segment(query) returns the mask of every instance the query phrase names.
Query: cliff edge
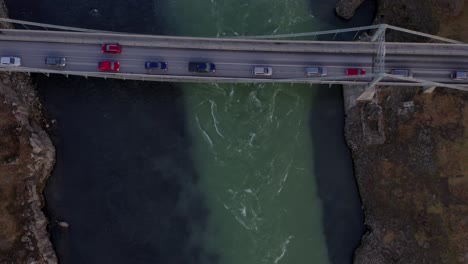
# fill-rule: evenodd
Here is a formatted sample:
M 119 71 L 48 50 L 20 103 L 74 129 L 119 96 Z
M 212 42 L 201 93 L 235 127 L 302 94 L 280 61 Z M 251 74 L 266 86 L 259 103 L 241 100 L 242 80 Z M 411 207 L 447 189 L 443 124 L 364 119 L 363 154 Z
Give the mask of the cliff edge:
M 42 127 L 43 121 L 40 103 L 28 75 L 24 74 L 0 72 L 0 263 L 41 264 L 52 264 L 58 262 L 47 232 L 47 220 L 41 209 L 43 205 L 42 191 L 53 167 L 55 156 L 55 150 L 47 134 Z M 4 2 L 0 0 L 0 17 L 8 17 Z M 1 28 L 11 27 L 11 25 L 0 23 Z

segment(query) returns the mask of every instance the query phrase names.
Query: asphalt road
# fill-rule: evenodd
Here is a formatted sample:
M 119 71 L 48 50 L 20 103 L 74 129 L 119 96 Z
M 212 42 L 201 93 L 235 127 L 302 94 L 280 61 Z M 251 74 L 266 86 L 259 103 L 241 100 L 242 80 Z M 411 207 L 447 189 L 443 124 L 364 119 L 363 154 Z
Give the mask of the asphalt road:
M 305 74 L 305 67 L 321 66 L 328 68 L 328 77 L 336 76 L 338 80 L 352 80 L 356 77 L 344 77 L 346 68 L 362 68 L 371 74 L 373 63 L 373 56 L 364 54 L 307 53 L 294 52 L 236 51 L 188 49 L 123 46 L 122 54 L 106 54 L 101 52 L 101 46 L 96 44 L 51 43 L 43 42 L 0 41 L 0 56 L 13 56 L 21 58 L 22 67 L 44 69 L 84 72 L 98 72 L 98 62 L 107 60 L 120 62 L 120 73 L 178 76 L 202 76 L 236 78 L 256 78 L 277 79 L 308 78 Z M 439 56 L 399 55 L 386 55 L 386 73 L 393 69 L 412 69 L 415 78 L 444 83 L 459 84 L 468 84 L 468 81 L 456 81 L 449 79 L 450 72 L 454 70 L 468 70 L 468 61 L 466 57 L 454 56 Z M 188 68 L 189 61 L 203 61 L 215 63 L 217 68 L 216 73 L 189 73 Z M 67 66 L 62 68 L 46 66 L 44 62 L 47 56 L 67 57 Z M 145 61 L 164 61 L 168 63 L 168 71 L 147 71 L 144 67 Z M 253 76 L 252 71 L 253 66 L 269 66 L 273 68 L 273 75 L 269 77 Z M 365 77 L 358 80 L 368 82 L 372 81 L 372 77 Z

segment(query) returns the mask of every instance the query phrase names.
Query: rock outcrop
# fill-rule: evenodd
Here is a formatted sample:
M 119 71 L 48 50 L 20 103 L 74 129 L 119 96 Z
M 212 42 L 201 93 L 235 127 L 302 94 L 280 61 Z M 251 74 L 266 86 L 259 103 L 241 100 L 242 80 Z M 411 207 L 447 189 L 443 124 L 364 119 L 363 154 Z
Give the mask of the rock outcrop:
M 401 88 L 379 87 L 376 101 L 369 103 L 359 103 L 348 110 L 346 120 L 346 139 L 352 151 L 356 176 L 365 214 L 365 221 L 368 231 L 355 255 L 355 264 L 389 263 L 468 263 L 468 103 L 468 93 L 439 88 L 432 94 L 424 94 L 421 88 Z M 377 135 L 379 140 L 369 140 L 369 133 L 372 139 Z
M 356 9 L 366 0 L 339 0 L 336 6 L 336 11 L 337 15 L 345 19 L 350 19 L 354 16 Z
M 346 140 L 352 151 L 356 176 L 365 214 L 365 221 L 368 231 L 364 236 L 361 245 L 355 254 L 354 264 L 389 263 L 468 263 L 468 93 L 438 87 L 433 93 L 424 93 L 421 88 L 403 87 L 394 88 L 386 87 L 379 87 L 374 101 L 366 103 L 356 103 L 353 99 L 360 95 L 360 88 L 344 87 L 346 115 Z M 404 1 L 400 0 L 378 0 L 378 12 L 374 23 L 386 23 L 437 35 L 442 21 L 462 12 L 463 0 Z M 427 41 L 420 38 L 396 32 L 389 32 L 385 39 L 392 41 Z M 352 11 L 357 7 L 353 4 Z M 351 4 L 356 2 L 346 1 Z
M 42 127 L 44 123 L 41 113 L 41 106 L 28 75 L 24 74 L 9 73 L 1 72 L 0 77 L 0 263 L 37 264 L 53 264 L 58 262 L 47 232 L 47 220 L 41 209 L 43 205 L 42 192 L 55 160 L 55 150 L 47 134 Z M 0 16 L 5 17 L 7 15 L 4 2 L 0 0 Z M 0 24 L 4 27 L 12 27 L 7 24 Z
M 3 118 L 0 124 L 1 137 L 0 144 L 2 148 L 0 155 L 0 226 L 4 227 L 0 229 L 0 263 L 58 263 L 47 232 L 47 220 L 41 209 L 43 205 L 42 191 L 53 167 L 55 156 L 55 150 L 47 134 L 41 127 L 41 118 L 39 105 L 34 91 L 28 77 L 22 74 L 12 74 L 0 73 L 0 114 Z

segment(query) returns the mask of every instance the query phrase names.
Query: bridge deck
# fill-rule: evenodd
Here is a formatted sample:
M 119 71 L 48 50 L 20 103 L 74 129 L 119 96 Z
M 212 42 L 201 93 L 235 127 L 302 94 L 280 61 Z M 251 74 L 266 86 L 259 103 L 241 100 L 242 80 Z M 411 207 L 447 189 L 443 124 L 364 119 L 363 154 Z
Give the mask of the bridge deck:
M 294 41 L 238 39 L 220 39 L 107 33 L 39 31 L 23 30 L 2 30 L 0 34 L 0 56 L 17 56 L 22 58 L 23 67 L 12 69 L 1 68 L 0 70 L 11 70 L 102 77 L 145 80 L 226 82 L 296 82 L 319 83 L 370 83 L 372 79 L 373 60 L 378 48 L 378 43 L 370 42 Z M 450 71 L 468 69 L 468 44 L 411 43 L 386 43 L 386 71 L 397 68 L 409 68 L 413 70 L 415 77 L 433 82 L 461 84 L 468 84 L 466 81 L 455 82 L 449 78 Z M 217 65 L 217 73 L 204 75 L 189 73 L 187 67 L 188 62 L 195 60 L 211 61 Z M 97 71 L 97 63 L 102 60 L 118 60 L 121 64 L 121 73 L 117 74 L 104 73 Z M 169 63 L 169 70 L 165 72 L 148 73 L 143 66 L 146 60 L 161 60 Z M 45 56 L 62 56 L 67 58 L 67 66 L 63 69 L 49 68 L 44 63 Z M 328 68 L 328 76 L 320 78 L 308 78 L 304 72 L 304 68 L 309 66 L 322 66 Z M 100 44 L 117 42 L 123 45 L 123 53 L 119 55 L 103 54 L 100 49 Z M 252 75 L 251 70 L 254 65 L 272 66 L 274 74 L 269 78 L 260 78 Z M 362 78 L 343 76 L 345 69 L 351 67 L 364 68 L 369 74 Z M 403 79 L 393 81 L 389 78 L 385 78 L 380 82 L 396 85 L 415 85 Z

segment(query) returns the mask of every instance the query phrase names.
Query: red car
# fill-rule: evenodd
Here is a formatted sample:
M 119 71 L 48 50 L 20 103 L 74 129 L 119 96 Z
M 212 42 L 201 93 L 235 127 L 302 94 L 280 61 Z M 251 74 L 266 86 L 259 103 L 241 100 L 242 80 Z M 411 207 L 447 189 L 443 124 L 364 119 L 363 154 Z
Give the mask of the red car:
M 102 51 L 103 53 L 107 53 L 120 54 L 122 51 L 122 46 L 121 46 L 118 44 L 103 44 L 102 47 Z
M 120 66 L 119 62 L 115 61 L 100 61 L 98 65 L 98 69 L 101 71 L 105 71 L 118 72 L 120 68 Z
M 366 74 L 366 71 L 364 69 L 354 68 L 350 68 L 346 69 L 346 73 L 345 71 L 346 76 L 362 76 Z

